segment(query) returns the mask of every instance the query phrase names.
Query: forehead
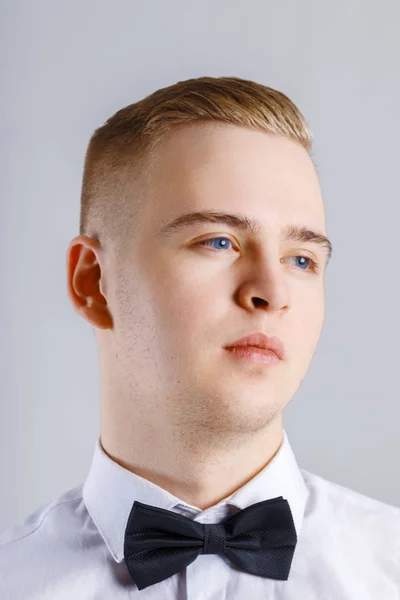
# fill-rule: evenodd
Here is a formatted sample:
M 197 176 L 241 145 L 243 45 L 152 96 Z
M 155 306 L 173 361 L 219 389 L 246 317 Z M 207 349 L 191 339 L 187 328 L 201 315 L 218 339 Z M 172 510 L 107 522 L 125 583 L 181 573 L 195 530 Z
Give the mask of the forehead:
M 312 225 L 324 228 L 324 214 L 322 196 L 317 174 L 312 161 L 306 150 L 296 141 L 255 129 L 227 124 L 213 123 L 202 123 L 175 127 L 160 141 L 151 154 L 146 169 L 146 190 L 152 197 L 152 210 L 161 218 L 169 218 L 186 209 L 222 209 L 234 211 L 248 212 L 267 222 L 278 221 L 303 221 L 310 217 L 313 221 Z

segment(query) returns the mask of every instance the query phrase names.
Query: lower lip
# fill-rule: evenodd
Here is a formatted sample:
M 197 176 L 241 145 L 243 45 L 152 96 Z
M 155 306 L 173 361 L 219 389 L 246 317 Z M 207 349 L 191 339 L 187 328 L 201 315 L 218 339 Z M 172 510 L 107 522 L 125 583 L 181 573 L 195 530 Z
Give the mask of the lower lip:
M 249 347 L 238 347 L 226 348 L 230 353 L 238 358 L 243 358 L 259 364 L 274 365 L 278 364 L 280 360 L 275 353 L 271 351 L 253 347 L 247 346 Z

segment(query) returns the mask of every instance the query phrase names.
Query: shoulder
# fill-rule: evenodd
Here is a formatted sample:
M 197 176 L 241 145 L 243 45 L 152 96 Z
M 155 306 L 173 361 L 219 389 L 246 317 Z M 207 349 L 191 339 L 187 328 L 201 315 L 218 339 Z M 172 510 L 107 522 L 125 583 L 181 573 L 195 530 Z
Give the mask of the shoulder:
M 42 537 L 46 537 L 54 534 L 59 535 L 59 531 L 70 525 L 79 518 L 79 511 L 83 504 L 82 493 L 83 484 L 81 484 L 73 488 L 64 492 L 58 497 L 49 502 L 42 505 L 36 509 L 19 522 L 9 527 L 0 533 L 0 565 L 4 556 L 8 555 L 12 547 L 24 542 L 36 541 Z
M 373 515 L 376 516 L 380 515 L 384 518 L 391 520 L 395 523 L 400 522 L 400 507 L 389 504 L 361 493 L 351 488 L 349 488 L 304 469 L 300 469 L 310 494 L 310 501 L 318 502 L 319 506 L 327 509 L 333 505 L 337 508 L 341 507 L 350 510 L 354 509 L 357 513 L 362 514 L 364 517 Z
M 99 542 L 95 526 L 86 509 L 82 494 L 83 484 L 62 493 L 59 497 L 41 506 L 27 516 L 20 522 L 0 533 L 0 598 L 15 600 L 35 598 L 75 598 L 80 584 L 80 576 L 90 581 L 90 571 L 82 575 L 82 569 L 92 565 L 90 561 L 90 550 L 96 551 L 95 543 Z
M 344 539 L 364 544 L 371 549 L 378 552 L 390 553 L 400 566 L 400 508 L 373 498 L 301 468 L 302 474 L 308 490 L 308 498 L 305 510 L 304 518 L 314 524 L 318 523 L 324 528 L 329 528 L 330 535 L 335 538 L 336 534 Z

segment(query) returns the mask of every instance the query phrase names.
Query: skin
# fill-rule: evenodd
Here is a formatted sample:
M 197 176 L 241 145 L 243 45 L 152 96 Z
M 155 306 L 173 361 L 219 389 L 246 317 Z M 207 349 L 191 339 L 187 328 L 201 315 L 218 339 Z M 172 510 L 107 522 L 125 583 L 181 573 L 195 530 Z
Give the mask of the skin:
M 242 487 L 271 461 L 283 441 L 283 411 L 303 381 L 317 346 L 325 314 L 324 273 L 327 259 L 323 249 L 311 243 L 281 241 L 280 231 L 286 224 L 302 224 L 326 234 L 323 200 L 316 170 L 306 150 L 297 142 L 261 131 L 222 123 L 176 127 L 162 142 L 135 184 L 135 194 L 145 199 L 132 226 L 132 236 L 118 257 L 111 246 L 82 235 L 72 239 L 67 252 L 68 294 L 76 312 L 94 327 L 98 344 L 101 381 L 101 446 L 116 463 L 163 488 L 194 507 L 206 510 Z M 262 227 L 259 241 L 248 234 L 221 224 L 194 226 L 163 240 L 156 236 L 163 225 L 186 212 L 204 209 L 240 212 L 259 220 Z M 279 336 L 285 345 L 286 359 L 271 367 L 235 358 L 222 347 L 247 334 L 257 332 Z M 300 254 L 320 263 L 320 273 L 313 273 L 310 262 L 301 265 Z M 194 244 L 219 235 L 232 243 L 218 239 L 201 248 Z

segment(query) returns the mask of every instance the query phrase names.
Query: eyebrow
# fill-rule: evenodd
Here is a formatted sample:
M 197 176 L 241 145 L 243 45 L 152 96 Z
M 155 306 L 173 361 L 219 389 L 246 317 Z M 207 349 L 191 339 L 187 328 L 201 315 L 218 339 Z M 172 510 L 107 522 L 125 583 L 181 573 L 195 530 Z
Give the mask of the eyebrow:
M 180 216 L 163 226 L 159 233 L 160 238 L 167 237 L 194 225 L 209 223 L 225 224 L 231 227 L 252 234 L 255 238 L 259 237 L 261 226 L 258 220 L 239 213 L 228 213 L 212 210 L 205 210 L 203 211 L 187 213 Z M 310 229 L 306 226 L 288 225 L 282 231 L 284 241 L 309 242 L 323 247 L 327 255 L 327 263 L 330 259 L 332 254 L 332 243 L 324 234 Z

